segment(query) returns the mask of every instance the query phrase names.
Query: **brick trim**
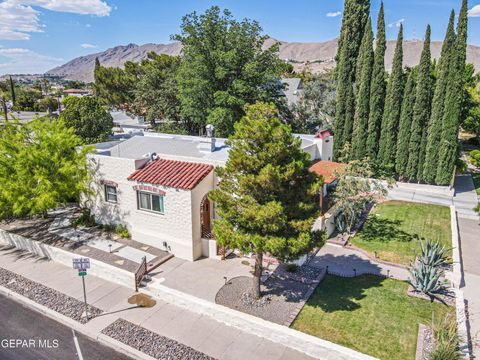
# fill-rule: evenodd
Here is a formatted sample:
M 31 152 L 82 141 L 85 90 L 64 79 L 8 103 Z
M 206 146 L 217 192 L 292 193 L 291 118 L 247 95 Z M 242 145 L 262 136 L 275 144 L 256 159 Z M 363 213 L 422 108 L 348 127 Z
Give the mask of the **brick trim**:
M 164 196 L 166 195 L 166 192 L 155 187 L 146 185 L 136 185 L 132 188 L 136 191 L 145 191 L 158 194 Z

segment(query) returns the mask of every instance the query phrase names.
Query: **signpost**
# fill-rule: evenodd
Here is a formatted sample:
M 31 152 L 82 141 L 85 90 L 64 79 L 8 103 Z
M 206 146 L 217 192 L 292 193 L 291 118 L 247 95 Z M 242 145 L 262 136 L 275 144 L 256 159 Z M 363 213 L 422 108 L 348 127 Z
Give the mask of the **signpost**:
M 88 310 L 88 306 L 86 297 L 85 278 L 86 274 L 87 276 L 87 271 L 90 267 L 90 259 L 88 258 L 74 258 L 72 261 L 73 265 L 73 269 L 78 269 L 78 275 L 82 277 L 83 291 L 84 296 L 85 312 L 87 320 L 89 319 Z

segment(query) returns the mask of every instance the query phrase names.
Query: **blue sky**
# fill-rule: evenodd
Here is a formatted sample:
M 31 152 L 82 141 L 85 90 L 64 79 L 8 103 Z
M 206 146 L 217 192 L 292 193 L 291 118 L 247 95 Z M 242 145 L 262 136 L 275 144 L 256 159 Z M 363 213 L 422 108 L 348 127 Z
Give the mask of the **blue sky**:
M 230 9 L 235 17 L 259 20 L 266 34 L 280 40 L 306 42 L 324 41 L 337 37 L 340 28 L 343 6 L 343 0 L 223 0 L 219 1 L 199 0 L 178 0 L 174 1 L 158 0 L 0 0 L 0 74 L 42 72 L 76 57 L 104 50 L 117 45 L 132 43 L 142 44 L 150 42 L 162 43 L 169 42 L 170 35 L 178 32 L 182 16 L 193 11 L 201 12 L 213 5 Z M 422 38 L 428 22 L 432 27 L 432 38 L 439 41 L 443 38 L 450 11 L 453 7 L 458 12 L 462 0 L 385 0 L 387 35 L 389 39 L 395 39 L 399 22 L 404 22 L 406 39 Z M 469 44 L 480 45 L 480 0 L 470 0 L 471 16 L 469 20 Z M 375 20 L 381 0 L 372 0 L 372 13 Z

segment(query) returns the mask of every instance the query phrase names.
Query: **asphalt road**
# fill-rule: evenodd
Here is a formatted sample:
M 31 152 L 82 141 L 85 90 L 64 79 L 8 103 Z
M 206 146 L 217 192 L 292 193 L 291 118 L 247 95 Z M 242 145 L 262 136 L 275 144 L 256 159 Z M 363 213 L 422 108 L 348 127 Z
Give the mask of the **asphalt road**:
M 63 325 L 0 294 L 0 360 L 78 360 L 82 358 L 78 356 L 72 331 L 69 327 Z M 80 334 L 75 333 L 83 360 L 130 360 L 132 359 L 98 343 Z

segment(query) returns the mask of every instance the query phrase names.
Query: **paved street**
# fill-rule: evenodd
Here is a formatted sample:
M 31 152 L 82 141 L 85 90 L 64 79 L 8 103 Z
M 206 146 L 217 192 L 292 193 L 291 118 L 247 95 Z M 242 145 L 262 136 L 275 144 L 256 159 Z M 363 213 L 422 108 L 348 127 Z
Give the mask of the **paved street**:
M 5 360 L 77 360 L 79 359 L 71 329 L 37 312 L 27 308 L 3 295 L 0 295 L 0 359 Z M 84 360 L 126 360 L 130 358 L 98 343 L 80 334 L 76 333 L 79 347 Z M 35 346 L 31 346 L 23 348 L 10 348 L 8 340 L 35 340 Z

